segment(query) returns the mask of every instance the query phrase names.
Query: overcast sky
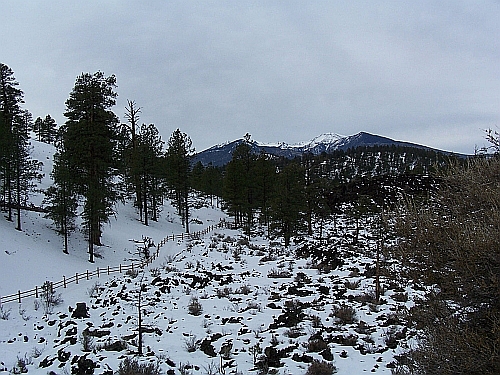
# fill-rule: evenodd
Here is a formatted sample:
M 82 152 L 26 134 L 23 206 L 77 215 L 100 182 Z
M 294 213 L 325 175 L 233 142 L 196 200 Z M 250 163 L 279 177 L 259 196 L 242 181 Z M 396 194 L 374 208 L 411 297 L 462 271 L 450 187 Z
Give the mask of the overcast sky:
M 113 109 L 123 122 L 126 99 L 135 100 L 142 109 L 141 123 L 155 123 L 165 141 L 177 127 L 189 135 L 198 151 L 219 143 L 240 138 L 247 132 L 257 141 L 292 143 L 309 140 L 320 134 L 329 132 L 350 135 L 364 131 L 456 152 L 473 153 L 475 146 L 484 146 L 484 129 L 500 129 L 500 0 L 491 0 L 297 1 L 242 1 L 92 0 L 78 1 L 2 0 L 0 7 L 0 61 L 12 69 L 25 95 L 25 107 L 36 117 L 50 114 L 60 124 L 64 122 L 65 103 L 79 73 L 100 71 L 117 77 L 118 103 Z

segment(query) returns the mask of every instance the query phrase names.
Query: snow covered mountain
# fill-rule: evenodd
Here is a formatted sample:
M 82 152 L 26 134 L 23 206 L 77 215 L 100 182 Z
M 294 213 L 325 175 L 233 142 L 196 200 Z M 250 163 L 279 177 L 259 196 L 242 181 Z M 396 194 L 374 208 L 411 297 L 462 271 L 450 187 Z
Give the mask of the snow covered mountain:
M 345 150 L 362 146 L 378 146 L 383 145 L 388 146 L 395 145 L 393 146 L 410 147 L 431 150 L 431 148 L 413 143 L 398 141 L 385 137 L 364 132 L 349 136 L 344 136 L 333 133 L 328 133 L 320 135 L 309 141 L 290 145 L 285 143 L 277 143 L 273 144 L 251 141 L 251 146 L 254 153 L 258 154 L 263 152 L 278 157 L 283 157 L 291 159 L 309 153 L 316 155 L 320 154 L 324 152 L 329 153 L 339 150 Z M 214 146 L 195 155 L 193 159 L 194 163 L 200 162 L 204 165 L 222 166 L 226 164 L 231 160 L 232 154 L 235 148 L 245 140 L 239 139 L 234 141 Z

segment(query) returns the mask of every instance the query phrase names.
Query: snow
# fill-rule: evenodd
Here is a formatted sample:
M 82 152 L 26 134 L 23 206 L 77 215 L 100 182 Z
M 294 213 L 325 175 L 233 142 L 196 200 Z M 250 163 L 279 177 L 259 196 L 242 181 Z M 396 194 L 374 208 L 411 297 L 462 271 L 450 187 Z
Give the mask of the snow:
M 108 369 L 116 370 L 124 354 L 137 352 L 137 303 L 140 284 L 146 285 L 142 298 L 144 309 L 144 324 L 152 329 L 144 334 L 144 362 L 158 360 L 163 371 L 174 370 L 178 374 L 180 365 L 193 364 L 190 374 L 205 374 L 211 366 L 230 365 L 225 373 L 256 373 L 250 349 L 258 344 L 262 349 L 273 346 L 278 350 L 288 350 L 289 354 L 282 359 L 278 374 L 304 374 L 309 364 L 292 359 L 293 354 L 323 360 L 319 353 L 307 351 L 309 338 L 320 330 L 334 357 L 333 363 L 341 375 L 369 372 L 390 374 L 389 364 L 400 349 L 388 349 L 383 339 L 390 325 L 382 326 L 389 316 L 411 305 L 412 290 L 408 289 L 410 301 L 398 302 L 392 299 L 390 289 L 383 298 L 388 302 L 377 306 L 355 301 L 358 297 L 373 289 L 373 278 L 362 277 L 362 270 L 373 263 L 373 253 L 343 253 L 344 265 L 326 273 L 319 273 L 311 259 L 296 258 L 295 250 L 307 243 L 317 246 L 313 239 L 307 239 L 286 249 L 278 239 L 269 239 L 263 232 L 254 235 L 248 243 L 240 231 L 222 228 L 194 239 L 169 241 L 161 247 L 159 257 L 137 275 L 117 274 L 103 275 L 58 289 L 63 303 L 46 313 L 34 297 L 1 305 L 2 312 L 11 312 L 6 320 L 0 319 L 0 372 L 13 370 L 19 358 L 27 358 L 29 373 L 46 374 L 51 371 L 57 374 L 71 373 L 71 361 L 76 356 L 85 356 L 99 364 L 96 374 Z M 51 228 L 51 222 L 37 212 L 23 212 L 23 232 L 16 231 L 14 223 L 0 219 L 0 297 L 39 286 L 48 280 L 54 282 L 76 273 L 140 261 L 136 244 L 146 235 L 157 244 L 166 237 L 184 231 L 170 204 L 165 204 L 159 221 L 146 226 L 139 222 L 135 211 L 128 202 L 117 206 L 117 214 L 103 230 L 103 245 L 95 250 L 99 255 L 93 265 L 88 262 L 87 246 L 83 233 L 77 232 L 70 237 L 70 255 L 62 254 L 62 240 Z M 193 211 L 192 233 L 216 224 L 228 216 L 217 208 L 206 205 Z M 86 329 L 102 331 L 107 334 L 93 339 L 95 349 L 119 341 L 126 343 L 127 349 L 119 352 L 102 349 L 88 353 L 83 351 L 82 332 Z M 44 162 L 45 177 L 40 188 L 46 188 L 50 183 L 52 146 L 34 142 L 34 157 Z M 332 242 L 347 243 L 349 218 L 339 217 L 340 226 L 326 225 L 324 230 Z M 293 327 L 277 323 L 289 305 L 302 306 L 304 318 Z M 345 305 L 355 308 L 358 321 L 352 324 L 339 324 L 332 313 L 333 309 Z M 72 311 L 78 302 L 85 302 L 89 308 L 89 318 L 71 318 Z M 211 358 L 198 347 L 202 340 L 209 338 L 217 356 Z M 190 315 L 188 307 L 193 296 L 197 298 L 203 309 L 200 316 Z M 357 346 L 341 345 L 335 336 L 357 335 Z M 229 359 L 222 359 L 218 354 L 222 346 L 229 342 L 233 343 Z M 360 285 L 352 290 L 344 287 L 346 280 Z M 186 350 L 190 342 L 198 344 L 193 353 Z M 42 359 L 53 363 L 45 368 L 38 367 Z M 361 320 L 366 323 L 366 333 L 359 333 Z M 356 348 L 359 344 L 369 352 L 364 355 Z M 35 194 L 32 202 L 41 202 L 41 194 Z M 292 327 L 301 334 L 297 337 L 291 337 Z M 60 360 L 63 353 L 70 353 L 67 361 Z M 285 277 L 273 278 L 272 273 L 281 273 Z M 176 364 L 172 367 L 166 362 L 167 357 Z M 327 293 L 321 292 L 322 288 L 329 288 Z
M 294 144 L 293 147 L 298 147 L 308 149 L 313 148 L 318 145 L 334 145 L 343 140 L 346 137 L 335 133 L 325 133 L 316 137 L 311 140 L 306 142 L 302 142 Z

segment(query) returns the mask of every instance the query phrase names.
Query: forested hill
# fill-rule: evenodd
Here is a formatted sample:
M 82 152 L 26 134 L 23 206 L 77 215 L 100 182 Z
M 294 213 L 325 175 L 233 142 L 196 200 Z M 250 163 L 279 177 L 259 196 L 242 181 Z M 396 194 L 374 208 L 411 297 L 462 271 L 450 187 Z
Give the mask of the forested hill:
M 448 163 L 453 159 L 463 160 L 463 158 L 441 152 L 435 150 L 402 146 L 391 145 L 389 146 L 362 146 L 344 151 L 339 149 L 330 154 L 323 154 L 316 157 L 322 164 L 323 173 L 331 180 L 342 183 L 349 182 L 354 179 L 387 175 L 399 175 L 404 174 L 427 175 Z
M 345 152 L 362 147 L 394 147 L 407 150 L 412 149 L 426 151 L 450 156 L 450 152 L 433 149 L 429 147 L 413 143 L 398 141 L 385 137 L 364 132 L 361 132 L 357 134 L 349 136 L 341 136 L 333 133 L 323 134 L 309 141 L 291 145 L 284 143 L 268 144 L 250 140 L 240 139 L 211 147 L 194 155 L 193 160 L 193 164 L 200 162 L 205 166 L 211 165 L 216 167 L 220 167 L 225 165 L 231 161 L 232 154 L 239 145 L 245 142 L 250 146 L 253 153 L 257 155 L 262 153 L 274 158 L 280 158 L 293 159 L 307 154 L 320 155 L 323 153 L 329 154 L 333 154 L 340 150 Z

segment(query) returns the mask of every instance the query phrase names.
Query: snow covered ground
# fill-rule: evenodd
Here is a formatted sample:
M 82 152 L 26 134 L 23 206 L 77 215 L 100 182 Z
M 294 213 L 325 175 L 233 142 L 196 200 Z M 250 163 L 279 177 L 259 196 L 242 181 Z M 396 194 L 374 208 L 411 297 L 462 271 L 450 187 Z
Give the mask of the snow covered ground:
M 305 237 L 285 249 L 279 240 L 257 233 L 249 241 L 237 230 L 217 229 L 197 239 L 169 241 L 161 248 L 159 258 L 139 273 L 104 275 L 56 290 L 63 302 L 47 312 L 40 299 L 27 298 L 21 302 L 3 303 L 0 312 L 0 372 L 19 371 L 23 363 L 30 374 L 75 373 L 92 363 L 96 374 L 112 373 L 126 356 L 133 356 L 138 350 L 138 303 L 140 290 L 144 330 L 142 363 L 157 362 L 164 373 L 174 374 L 259 373 L 259 368 L 270 366 L 269 373 L 304 375 L 312 359 L 331 362 L 340 374 L 391 373 L 390 365 L 408 336 L 402 324 L 401 313 L 411 302 L 413 290 L 384 278 L 384 304 L 374 305 L 373 250 L 362 230 L 360 246 L 348 246 L 351 233 L 346 218 L 340 217 L 335 228 L 331 223 L 325 229 L 330 245 L 319 245 L 317 240 Z M 16 231 L 14 223 L 0 219 L 0 297 L 42 285 L 46 281 L 60 281 L 61 277 L 139 260 L 136 241 L 148 236 L 157 244 L 166 236 L 184 231 L 171 206 L 165 205 L 160 220 L 147 227 L 138 221 L 137 214 L 130 204 L 117 206 L 117 215 L 104 230 L 103 246 L 97 249 L 96 264 L 88 263 L 85 238 L 78 231 L 71 236 L 69 256 L 62 253 L 62 241 L 51 228 L 51 222 L 36 212 L 23 212 L 23 232 Z M 296 250 L 306 246 L 325 251 L 337 249 L 344 263 L 335 269 L 319 271 L 317 260 L 296 257 Z M 215 208 L 206 206 L 193 211 L 192 233 L 217 223 L 227 215 Z M 34 157 L 44 162 L 46 176 L 40 188 L 48 186 L 52 147 L 34 142 Z M 86 302 L 89 317 L 73 318 L 73 313 L 79 302 Z M 33 202 L 38 205 L 42 198 L 35 196 Z

